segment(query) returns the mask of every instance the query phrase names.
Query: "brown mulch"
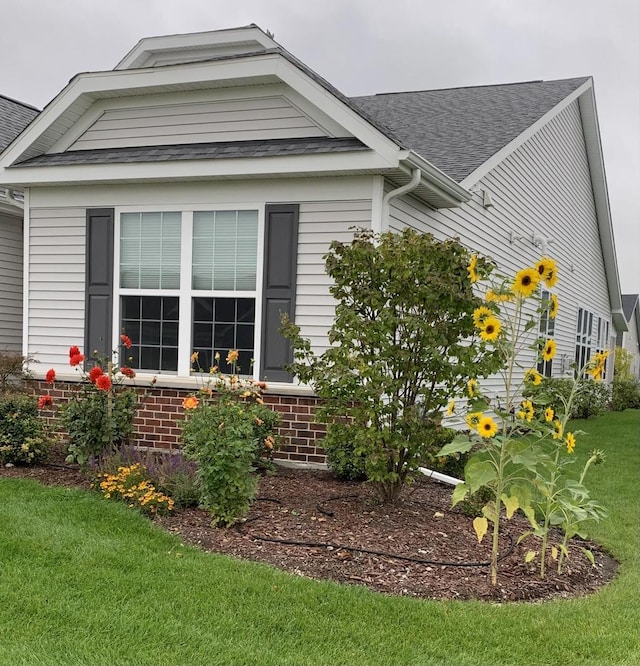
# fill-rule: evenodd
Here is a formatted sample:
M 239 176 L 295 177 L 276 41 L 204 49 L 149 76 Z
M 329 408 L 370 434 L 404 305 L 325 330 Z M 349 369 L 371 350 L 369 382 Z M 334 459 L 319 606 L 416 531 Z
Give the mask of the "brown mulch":
M 528 525 L 517 516 L 504 524 L 499 551 L 505 556 L 500 565 L 497 588 L 491 585 L 489 578 L 490 534 L 479 545 L 472 527 L 472 518 L 457 508 L 450 510 L 451 487 L 423 478 L 407 489 L 395 505 L 380 505 L 370 485 L 336 480 L 329 472 L 278 467 L 277 473 L 260 478 L 258 497 L 246 521 L 227 529 L 213 528 L 208 512 L 198 509 L 189 509 L 156 519 L 157 523 L 186 542 L 208 551 L 265 563 L 301 576 L 363 586 L 386 594 L 439 599 L 479 599 L 493 601 L 533 601 L 580 596 L 592 593 L 616 576 L 618 563 L 596 544 L 572 540 L 562 575 L 556 574 L 556 562 L 550 561 L 546 579 L 540 580 L 537 560 L 529 565 L 524 562 L 525 552 L 539 548 L 539 542 L 530 536 L 517 546 L 517 538 Z M 0 476 L 29 477 L 46 484 L 89 488 L 90 484 L 76 467 L 54 466 L 0 468 Z M 587 547 L 595 555 L 595 567 L 582 555 L 581 547 Z M 558 534 L 550 541 L 558 543 Z

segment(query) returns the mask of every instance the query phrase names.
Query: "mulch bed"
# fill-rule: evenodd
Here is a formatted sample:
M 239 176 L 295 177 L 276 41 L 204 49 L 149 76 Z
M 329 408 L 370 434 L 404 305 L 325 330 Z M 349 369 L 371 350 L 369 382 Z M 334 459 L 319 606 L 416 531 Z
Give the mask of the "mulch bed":
M 550 561 L 546 579 L 540 580 L 538 562 L 525 564 L 526 551 L 538 549 L 539 541 L 530 536 L 517 546 L 517 538 L 526 528 L 525 521 L 517 516 L 503 523 L 500 551 L 505 556 L 500 565 L 497 588 L 491 585 L 489 578 L 490 534 L 479 545 L 472 527 L 472 518 L 457 508 L 450 510 L 451 487 L 423 478 L 408 488 L 396 505 L 381 505 L 369 485 L 336 480 L 329 472 L 278 467 L 277 473 L 260 478 L 258 497 L 245 521 L 229 529 L 213 528 L 208 512 L 198 509 L 189 509 L 156 519 L 157 523 L 187 543 L 209 551 L 268 564 L 301 576 L 363 586 L 385 594 L 438 599 L 479 599 L 497 602 L 516 601 L 533 601 L 580 596 L 592 593 L 616 576 L 618 563 L 596 544 L 573 540 L 561 575 L 556 574 L 556 562 Z M 89 488 L 91 484 L 75 467 L 53 466 L 0 468 L 0 476 L 29 477 L 44 483 Z M 580 551 L 581 546 L 589 548 L 595 556 L 594 567 Z

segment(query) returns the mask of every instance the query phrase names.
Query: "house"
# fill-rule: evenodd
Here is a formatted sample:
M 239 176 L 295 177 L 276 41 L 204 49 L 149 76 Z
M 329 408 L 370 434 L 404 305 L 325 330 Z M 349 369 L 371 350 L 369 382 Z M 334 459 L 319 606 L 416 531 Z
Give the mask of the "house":
M 355 226 L 381 231 L 411 227 L 444 238 L 457 235 L 466 245 L 494 258 L 505 272 L 519 269 L 548 252 L 558 261 L 560 311 L 556 320 L 540 321 L 541 333 L 556 338 L 559 355 L 541 370 L 560 377 L 598 350 L 612 347 L 617 332 L 625 330 L 592 78 L 582 78 L 348 98 L 307 67 L 254 24 L 243 28 L 142 39 L 111 71 L 78 74 L 0 157 L 0 186 L 24 188 L 26 233 L 23 349 L 39 358 L 39 374 L 53 366 L 59 379 L 74 379 L 67 362 L 69 345 L 105 352 L 116 346 L 123 331 L 133 339 L 132 363 L 142 377 L 159 377 L 154 392 L 138 420 L 139 444 L 173 446 L 180 432 L 174 420 L 183 396 L 196 385 L 189 356 L 196 349 L 205 368 L 215 353 L 238 347 L 241 368 L 269 381 L 269 402 L 282 412 L 290 440 L 282 455 L 306 463 L 321 462 L 321 427 L 311 423 L 315 399 L 308 387 L 295 384 L 284 368 L 290 352 L 279 331 L 281 311 L 288 312 L 317 351 L 327 348 L 334 307 L 322 258 L 332 240 L 351 241 Z M 524 364 L 535 365 L 534 352 L 525 352 Z
M 630 370 L 633 377 L 640 382 L 640 298 L 638 294 L 622 294 L 622 301 L 623 310 L 628 330 L 626 331 L 618 331 L 616 339 L 616 346 L 626 349 L 632 356 L 632 364 Z
M 20 352 L 22 348 L 22 325 L 23 303 L 22 295 L 23 227 L 23 196 L 22 191 L 7 187 L 0 186 L 0 351 Z M 7 97 L 0 95 L 0 153 L 31 121 L 38 113 L 37 109 Z

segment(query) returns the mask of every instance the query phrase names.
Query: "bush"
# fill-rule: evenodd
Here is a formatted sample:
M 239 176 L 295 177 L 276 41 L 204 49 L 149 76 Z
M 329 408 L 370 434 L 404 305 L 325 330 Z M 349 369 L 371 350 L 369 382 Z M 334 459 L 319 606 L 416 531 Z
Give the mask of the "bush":
M 24 391 L 25 387 L 25 381 L 31 377 L 30 373 L 25 369 L 27 364 L 35 360 L 29 356 L 23 356 L 17 352 L 0 351 L 0 395 L 15 392 Z
M 345 424 L 333 423 L 328 425 L 327 434 L 323 442 L 328 467 L 336 476 L 344 480 L 362 481 L 366 479 L 365 464 L 365 458 L 363 454 L 356 452 L 350 425 Z
M 48 447 L 45 439 L 43 425 L 38 416 L 37 400 L 33 397 L 15 394 L 0 396 L 0 464 L 35 464 L 44 460 L 48 452 Z
M 611 386 L 611 409 L 615 411 L 623 411 L 627 409 L 640 409 L 640 384 L 632 380 L 618 380 L 614 379 Z
M 569 418 L 584 419 L 599 415 L 606 411 L 610 400 L 610 389 L 605 383 L 587 378 L 580 378 L 576 386 L 571 411 Z M 525 397 L 535 398 L 543 395 L 547 398 L 546 405 L 554 409 L 557 414 L 564 414 L 565 410 L 564 406 L 569 401 L 575 380 L 564 378 L 543 378 L 539 385 L 528 385 L 524 392 Z

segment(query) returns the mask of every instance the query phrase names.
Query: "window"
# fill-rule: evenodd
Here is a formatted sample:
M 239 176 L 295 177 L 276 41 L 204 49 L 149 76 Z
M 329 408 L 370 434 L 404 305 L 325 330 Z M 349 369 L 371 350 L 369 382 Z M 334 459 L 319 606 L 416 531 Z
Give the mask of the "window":
M 121 349 L 121 357 L 137 370 L 173 373 L 186 377 L 199 367 L 205 371 L 217 364 L 224 373 L 231 370 L 225 360 L 229 349 L 239 349 L 238 365 L 242 374 L 251 374 L 256 345 L 256 305 L 259 233 L 258 210 L 210 210 L 212 211 L 122 212 L 119 217 L 119 310 L 118 314 L 119 332 L 128 335 L 132 342 L 131 350 Z M 193 350 L 198 352 L 198 364 L 192 365 L 190 359 Z
M 541 306 L 542 310 L 540 316 L 540 323 L 539 325 L 540 337 L 546 340 L 554 337 L 555 328 L 555 319 L 549 316 L 549 306 L 551 298 L 550 292 L 543 290 L 541 294 Z M 540 374 L 546 377 L 551 377 L 553 368 L 553 359 L 546 361 L 542 358 L 538 364 L 537 369 Z
M 575 357 L 576 373 L 581 370 L 596 352 L 602 352 L 609 348 L 609 321 L 594 314 L 580 307 L 578 313 L 576 333 L 576 344 Z M 606 378 L 607 372 L 606 364 L 604 375 Z

